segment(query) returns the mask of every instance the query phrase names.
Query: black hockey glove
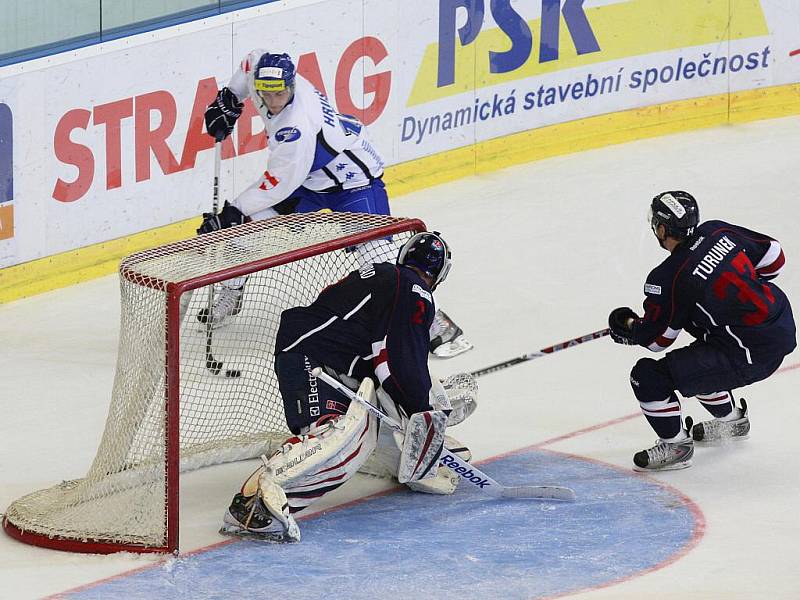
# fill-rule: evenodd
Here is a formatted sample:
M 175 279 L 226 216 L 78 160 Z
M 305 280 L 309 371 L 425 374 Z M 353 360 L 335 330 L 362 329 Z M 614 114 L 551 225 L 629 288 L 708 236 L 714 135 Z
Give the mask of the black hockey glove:
M 219 141 L 229 136 L 237 120 L 241 115 L 243 107 L 243 103 L 239 102 L 234 93 L 228 87 L 223 87 L 218 93 L 214 101 L 210 103 L 205 112 L 205 122 L 207 131 L 209 135 Z
M 629 345 L 634 344 L 632 337 L 632 329 L 628 322 L 629 319 L 639 320 L 638 316 L 630 307 L 621 307 L 613 310 L 609 316 L 609 321 L 610 335 L 613 341 L 620 344 Z
M 203 222 L 197 230 L 197 234 L 204 234 L 245 223 L 249 220 L 240 210 L 226 201 L 222 210 L 219 214 L 207 213 L 203 213 Z

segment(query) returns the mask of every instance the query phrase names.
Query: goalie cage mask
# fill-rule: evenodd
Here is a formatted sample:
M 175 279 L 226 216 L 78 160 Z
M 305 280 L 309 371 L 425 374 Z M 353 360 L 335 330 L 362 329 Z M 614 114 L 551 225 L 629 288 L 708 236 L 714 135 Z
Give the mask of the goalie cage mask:
M 451 251 L 439 232 L 434 231 L 416 234 L 400 249 L 397 260 L 398 265 L 412 266 L 418 268 L 433 280 L 432 290 L 445 280 L 451 267 Z

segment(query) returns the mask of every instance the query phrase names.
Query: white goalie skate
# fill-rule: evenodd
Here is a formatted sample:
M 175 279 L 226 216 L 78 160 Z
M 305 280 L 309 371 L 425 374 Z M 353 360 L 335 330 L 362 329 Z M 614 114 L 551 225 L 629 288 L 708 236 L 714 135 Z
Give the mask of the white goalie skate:
M 238 315 L 242 308 L 242 304 L 244 293 L 244 286 L 236 288 L 220 285 L 215 288 L 214 299 L 211 314 L 212 314 L 211 325 L 215 329 L 223 325 L 229 317 Z M 208 308 L 202 308 L 197 315 L 197 319 L 200 323 L 207 324 L 208 316 Z
M 230 506 L 225 513 L 220 533 L 226 535 L 272 542 L 299 542 L 301 537 L 299 527 L 290 512 L 285 492 L 275 481 L 270 468 L 257 470 L 245 483 L 241 492 L 235 495 Z M 263 461 L 267 464 L 266 458 L 262 457 Z
M 464 336 L 462 329 L 455 324 L 442 310 L 437 309 L 431 328 L 430 335 L 431 339 L 430 344 L 430 352 L 436 356 L 442 358 L 450 358 L 470 350 L 473 346 Z

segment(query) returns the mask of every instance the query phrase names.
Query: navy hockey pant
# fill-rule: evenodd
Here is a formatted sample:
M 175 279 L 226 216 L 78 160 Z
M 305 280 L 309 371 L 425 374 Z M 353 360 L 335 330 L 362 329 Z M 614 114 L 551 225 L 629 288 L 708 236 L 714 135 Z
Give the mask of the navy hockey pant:
M 699 340 L 686 347 L 671 351 L 662 359 L 641 358 L 631 370 L 631 383 L 633 390 L 648 421 L 661 439 L 668 439 L 677 435 L 681 427 L 680 401 L 674 391 L 680 392 L 684 397 L 709 394 L 735 389 L 767 378 L 781 365 L 784 355 L 754 364 L 750 364 L 733 361 L 723 352 L 716 347 Z M 715 414 L 711 407 L 704 404 L 717 418 L 725 414 Z M 725 413 L 730 412 L 732 405 L 724 407 Z
M 278 353 L 275 359 L 275 368 L 284 405 L 285 418 L 290 431 L 296 435 L 301 434 L 302 430 L 327 415 L 336 416 L 345 414 L 349 405 L 349 399 L 310 373 L 313 369 L 323 365 L 301 353 Z

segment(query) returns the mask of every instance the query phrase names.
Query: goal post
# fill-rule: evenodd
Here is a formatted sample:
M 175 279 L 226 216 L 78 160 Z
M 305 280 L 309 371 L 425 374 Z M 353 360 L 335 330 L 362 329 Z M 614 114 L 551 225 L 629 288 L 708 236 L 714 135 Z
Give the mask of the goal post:
M 205 466 L 255 457 L 272 451 L 289 435 L 274 369 L 274 341 L 282 310 L 311 303 L 322 290 L 365 263 L 394 261 L 401 245 L 415 233 L 426 230 L 421 220 L 355 213 L 312 213 L 282 216 L 246 224 L 133 254 L 120 264 L 120 331 L 116 372 L 105 429 L 95 458 L 86 476 L 34 492 L 14 501 L 5 512 L 3 527 L 14 538 L 34 545 L 75 552 L 177 552 L 179 547 L 179 503 L 180 473 Z M 241 309 L 221 326 L 210 331 L 196 316 L 207 304 L 209 286 L 245 285 Z M 215 375 L 206 362 L 210 352 L 224 366 Z

